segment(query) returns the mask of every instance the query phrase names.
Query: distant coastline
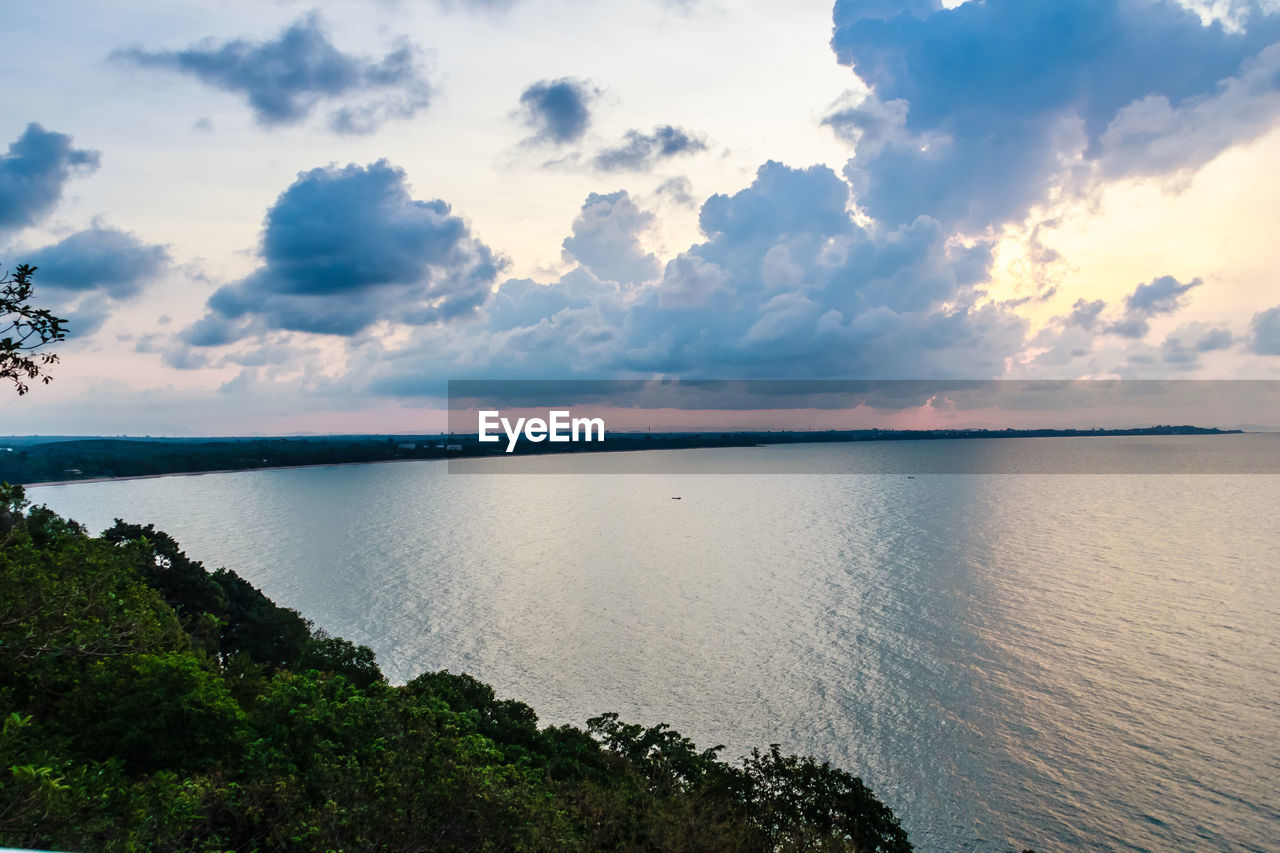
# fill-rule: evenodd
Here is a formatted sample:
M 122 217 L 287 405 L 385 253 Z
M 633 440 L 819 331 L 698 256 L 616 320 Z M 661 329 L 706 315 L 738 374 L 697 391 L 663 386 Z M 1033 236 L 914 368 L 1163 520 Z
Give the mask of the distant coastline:
M 173 439 L 88 437 L 44 440 L 35 436 L 0 439 L 0 480 L 34 487 L 78 483 L 216 473 L 507 455 L 477 441 L 476 436 L 440 435 L 405 436 L 371 435 L 273 438 Z M 1019 438 L 1075 438 L 1149 436 L 1204 436 L 1242 434 L 1243 430 L 1170 425 L 1124 429 L 1006 429 L 770 431 L 638 433 L 614 433 L 598 444 L 565 446 L 522 444 L 513 456 L 568 452 L 586 453 L 758 446 L 788 444 Z
M 247 468 L 229 468 L 111 476 L 98 476 L 36 482 L 20 483 L 24 488 L 32 488 L 155 479 L 178 477 L 191 477 L 216 474 L 240 473 L 250 471 L 269 471 L 371 465 L 425 460 L 407 458 L 364 461 L 320 463 L 308 464 L 262 466 Z M 0 482 L 6 481 L 0 476 Z

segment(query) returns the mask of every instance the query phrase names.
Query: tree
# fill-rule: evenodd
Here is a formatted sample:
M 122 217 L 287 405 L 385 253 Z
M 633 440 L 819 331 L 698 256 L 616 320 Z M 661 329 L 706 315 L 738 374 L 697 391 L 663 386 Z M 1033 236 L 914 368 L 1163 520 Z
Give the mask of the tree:
M 66 338 L 66 320 L 56 316 L 46 309 L 35 308 L 29 304 L 32 291 L 31 277 L 37 268 L 24 264 L 18 266 L 11 275 L 7 273 L 0 277 L 0 336 L 0 380 L 7 379 L 14 381 L 19 396 L 30 390 L 25 380 L 38 379 L 46 385 L 53 378 L 42 370 L 59 360 L 57 354 L 46 352 L 34 356 L 35 350 Z
M 232 571 L 209 573 L 162 530 L 119 522 L 101 538 L 44 507 L 31 507 L 21 486 L 0 488 L 0 848 L 121 851 L 324 850 L 541 851 L 637 853 L 910 853 L 912 848 L 897 819 L 856 776 L 810 759 L 783 755 L 776 745 L 731 765 L 662 724 L 651 727 L 622 723 L 615 713 L 591 719 L 586 731 L 569 726 L 539 728 L 535 711 L 469 676 L 437 671 L 397 687 L 382 679 L 371 650 L 313 629 L 297 612 L 281 607 Z M 210 627 L 223 633 L 210 645 Z

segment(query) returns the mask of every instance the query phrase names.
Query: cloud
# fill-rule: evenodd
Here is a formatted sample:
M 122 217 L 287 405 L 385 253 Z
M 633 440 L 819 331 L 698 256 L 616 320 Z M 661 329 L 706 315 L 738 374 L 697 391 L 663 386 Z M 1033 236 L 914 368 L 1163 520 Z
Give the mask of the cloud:
M 443 200 L 413 200 L 403 171 L 382 160 L 367 166 L 325 167 L 302 173 L 268 211 L 261 241 L 262 266 L 241 281 L 219 288 L 208 301 L 209 314 L 183 332 L 183 339 L 192 346 L 224 345 L 263 328 L 351 336 L 382 320 L 418 325 L 446 321 L 471 314 L 489 298 L 492 286 L 506 262 L 471 235 L 469 227 Z
M 0 234 L 34 224 L 50 213 L 61 199 L 64 185 L 73 175 L 90 173 L 98 168 L 100 156 L 97 151 L 73 148 L 71 136 L 46 130 L 39 124 L 33 122 L 28 124 L 21 136 L 9 145 L 8 151 L 0 160 Z
M 1250 324 L 1250 333 L 1248 345 L 1251 352 L 1266 355 L 1280 355 L 1280 305 L 1255 314 Z
M 704 139 L 687 130 L 669 125 L 661 125 L 648 134 L 629 129 L 620 144 L 600 151 L 591 160 L 592 166 L 601 171 L 647 171 L 660 161 L 684 154 L 692 154 L 707 150 L 708 146 Z
M 58 242 L 29 254 L 27 262 L 38 268 L 38 279 L 42 288 L 51 288 L 67 293 L 98 291 L 113 299 L 122 300 L 137 296 L 145 283 L 165 271 L 171 263 L 169 253 L 163 246 L 144 243 L 130 233 L 96 224 L 89 228 L 75 233 Z
M 1149 319 L 1155 315 L 1173 313 L 1184 305 L 1184 298 L 1189 291 L 1203 283 L 1199 277 L 1185 284 L 1168 275 L 1158 277 L 1147 283 L 1139 284 L 1125 300 L 1123 314 L 1104 329 L 1108 333 L 1135 339 L 1144 337 L 1149 331 Z
M 1034 335 L 1027 348 L 1034 356 L 1029 363 L 1039 367 L 1062 367 L 1087 357 L 1092 357 L 1087 366 L 1079 368 L 1081 373 L 1132 375 L 1132 366 L 1144 367 L 1146 373 L 1162 364 L 1181 371 L 1198 367 L 1200 354 L 1230 347 L 1237 340 L 1230 330 L 1200 322 L 1185 323 L 1167 335 L 1159 347 L 1143 342 L 1150 331 L 1150 318 L 1176 313 L 1184 307 L 1189 293 L 1204 283 L 1199 278 L 1183 283 L 1171 276 L 1162 276 L 1140 284 L 1110 313 L 1104 300 L 1077 299 L 1069 313 L 1055 317 Z
M 904 15 L 908 15 L 922 18 L 942 8 L 942 4 L 936 0 L 837 0 L 835 12 L 836 18 L 886 21 Z
M 158 354 L 167 366 L 180 370 L 193 370 L 211 366 L 211 362 L 204 352 L 184 345 L 180 342 L 162 334 L 153 332 L 139 336 L 134 347 L 135 352 L 146 354 Z
M 117 304 L 137 298 L 146 284 L 171 268 L 171 257 L 163 246 L 145 243 L 132 234 L 95 223 L 90 228 L 74 233 L 57 243 L 25 253 L 26 262 L 37 268 L 34 278 L 43 301 L 54 313 L 67 319 L 69 336 L 75 339 L 83 339 L 95 333 L 111 314 Z
M 1067 326 L 1061 327 L 1045 326 L 1033 339 L 1032 346 L 1039 350 L 1031 361 L 1036 368 L 1059 368 L 1090 355 L 1094 350 L 1096 336 L 1080 326 Z
M 1154 279 L 1150 282 L 1138 285 L 1125 301 L 1126 313 L 1133 316 L 1149 316 L 1176 311 L 1181 305 L 1184 297 L 1190 290 L 1201 285 L 1202 281 L 1198 278 L 1184 284 L 1173 277 L 1165 275 Z
M 242 316 L 238 318 L 229 318 L 216 313 L 208 313 L 181 331 L 177 337 L 184 344 L 194 347 L 209 347 L 220 346 L 236 342 L 249 335 L 253 330 L 249 319 Z
M 886 146 L 903 138 L 909 106 L 905 99 L 897 99 L 884 103 L 871 93 L 847 92 L 835 102 L 820 124 L 831 128 L 836 135 L 855 147 L 861 157 L 873 157 L 883 151 Z
M 369 133 L 391 118 L 409 118 L 428 106 L 432 90 L 420 66 L 417 50 L 406 42 L 377 60 L 342 52 L 329 39 L 317 14 L 313 12 L 286 28 L 273 40 L 254 42 L 242 39 L 219 43 L 208 41 L 180 50 L 148 51 L 137 47 L 117 51 L 111 56 L 141 66 L 191 75 L 209 85 L 245 97 L 259 125 L 270 127 L 299 123 L 309 116 L 321 101 L 349 100 L 333 109 L 328 118 L 329 127 L 339 133 Z
M 729 273 L 718 265 L 691 254 L 683 254 L 667 264 L 659 297 L 659 306 L 663 308 L 690 308 L 703 306 L 713 299 L 719 299 L 729 295 L 732 289 Z
M 490 13 L 505 13 L 515 6 L 518 0 L 437 0 L 438 5 L 450 12 L 455 10 Z
M 591 118 L 590 105 L 600 93 L 590 82 L 566 77 L 555 80 L 542 80 L 531 85 L 521 94 L 518 115 L 524 124 L 533 131 L 533 135 L 524 141 L 528 144 L 545 144 L 562 145 L 579 140 L 585 133 Z
M 639 208 L 624 189 L 607 195 L 593 193 L 589 195 L 572 227 L 572 234 L 562 242 L 563 255 L 566 260 L 576 261 L 598 278 L 630 285 L 656 278 L 661 269 L 656 256 L 643 250 L 637 237 L 654 223 L 654 215 Z
M 747 378 L 989 378 L 1005 375 L 1021 352 L 1038 352 L 1026 370 L 1053 370 L 1090 356 L 1097 341 L 1123 323 L 1145 324 L 1149 318 L 1175 312 L 1201 282 L 1162 276 L 1136 286 L 1109 317 L 1105 300 L 1078 300 L 1049 333 L 1029 339 L 1029 324 L 1008 305 L 985 297 L 995 238 L 962 241 L 941 221 L 926 215 L 895 226 L 868 221 L 852 207 L 853 187 L 824 165 L 798 169 L 773 161 L 760 167 L 749 187 L 708 198 L 698 211 L 702 239 L 661 266 L 639 241 L 655 217 L 625 191 L 588 195 L 563 244 L 564 258 L 576 266 L 555 280 L 508 279 L 497 286 L 497 264 L 482 264 L 481 288 L 438 289 L 438 281 L 459 281 L 458 267 L 468 271 L 486 252 L 442 202 L 413 201 L 401 173 L 386 163 L 319 169 L 301 175 L 270 210 L 262 236 L 263 268 L 212 296 L 206 316 L 183 333 L 187 347 L 220 345 L 248 339 L 275 352 L 289 340 L 281 331 L 328 332 L 346 336 L 348 373 L 316 381 L 375 395 L 439 395 L 444 378 L 698 377 Z M 1229 332 L 1192 324 L 1171 335 L 1164 348 L 1125 344 L 1123 370 L 1188 369 L 1188 357 L 1229 345 Z M 382 320 L 407 325 L 397 335 L 357 334 Z M 164 355 L 172 363 L 199 364 L 175 351 Z M 433 322 L 447 316 L 469 316 L 467 323 Z
M 1132 318 L 1124 317 L 1111 324 L 1106 328 L 1106 332 L 1124 337 L 1138 339 L 1143 338 L 1150 330 L 1149 324 L 1145 318 Z
M 1192 322 L 1180 326 L 1167 336 L 1161 346 L 1162 361 L 1181 369 L 1188 370 L 1199 366 L 1200 356 L 1205 353 L 1229 348 L 1234 342 L 1234 336 L 1228 329 L 1201 322 Z
M 691 208 L 696 206 L 697 202 L 693 195 L 692 182 L 685 176 L 675 176 L 666 180 L 654 190 L 654 196 L 659 199 L 667 199 L 678 206 Z
M 703 0 L 662 0 L 662 6 L 669 12 L 677 15 L 686 17 L 693 13 L 703 2 Z
M 1165 0 L 986 0 L 944 8 L 941 2 L 890 3 L 885 0 L 838 0 L 831 45 L 841 63 L 852 67 L 872 93 L 859 102 L 851 97 L 837 106 L 825 122 L 857 146 L 846 170 L 865 212 L 885 224 L 903 224 L 923 214 L 969 232 L 1021 218 L 1058 188 L 1083 186 L 1099 178 L 1200 164 L 1228 146 L 1273 127 L 1280 112 L 1275 54 L 1263 50 L 1280 38 L 1280 17 L 1255 15 L 1243 32 L 1231 32 L 1218 23 L 1205 26 L 1195 12 Z M 1152 148 L 1152 131 L 1162 138 L 1175 131 L 1181 141 Z
M 1278 9 L 1275 0 L 1176 0 L 1179 4 L 1195 11 L 1206 25 L 1216 22 L 1220 23 L 1231 31 L 1239 31 L 1247 28 L 1250 22 L 1259 16 L 1273 13 Z
M 412 331 L 411 339 L 368 361 L 348 380 L 383 394 L 434 394 L 442 377 L 564 378 L 577 376 L 764 377 L 990 377 L 1002 374 L 1005 358 L 1025 346 L 1027 323 L 1005 308 L 981 300 L 980 287 L 991 265 L 990 244 L 956 245 L 937 221 L 926 218 L 893 229 L 864 229 L 849 208 L 850 185 L 824 166 L 796 169 L 772 161 L 761 167 L 751 185 L 733 194 L 713 196 L 702 205 L 700 219 L 705 238 L 668 262 L 658 277 L 622 288 L 599 277 L 607 268 L 595 260 L 546 285 L 524 279 L 504 282 L 474 324 L 426 327 Z M 592 252 L 613 244 L 624 254 L 636 251 L 632 237 L 647 219 L 624 193 L 590 196 L 574 229 L 579 242 L 589 234 Z M 568 241 L 575 259 L 586 249 Z
M 1135 175 L 1160 175 L 1198 168 L 1235 143 L 1259 136 L 1274 125 L 1280 108 L 1280 45 L 1273 45 L 1244 62 L 1240 75 L 1221 81 L 1213 94 L 1189 98 L 1175 107 L 1164 94 L 1148 95 L 1121 109 L 1100 138 L 1099 170 L 1104 177 Z
M 1079 327 L 1090 332 L 1098 326 L 1100 316 L 1106 305 L 1105 301 L 1100 299 L 1091 301 L 1080 298 L 1074 303 L 1072 311 L 1066 320 L 1067 325 Z

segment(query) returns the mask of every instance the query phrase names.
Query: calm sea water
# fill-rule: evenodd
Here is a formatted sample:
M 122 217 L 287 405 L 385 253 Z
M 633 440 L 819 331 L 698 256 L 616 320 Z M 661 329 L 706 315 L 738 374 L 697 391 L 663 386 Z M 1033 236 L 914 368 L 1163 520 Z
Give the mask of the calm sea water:
M 544 723 L 577 722 L 609 709 L 642 724 L 667 722 L 702 745 L 724 744 L 726 758 L 774 742 L 854 770 L 892 806 L 921 850 L 1276 851 L 1280 844 L 1280 478 L 1274 475 L 846 475 L 713 473 L 848 468 L 848 454 L 897 452 L 891 446 L 805 445 L 633 454 L 635 470 L 684 466 L 699 473 L 583 477 L 603 456 L 578 455 L 567 473 L 460 475 L 430 462 L 251 472 L 34 488 L 30 496 L 98 531 L 116 517 L 158 524 L 210 567 L 229 566 L 330 631 L 372 646 L 392 680 L 442 668 L 469 672 L 535 707 Z M 1280 436 L 1182 438 L 1188 452 L 1213 441 L 1213 451 L 1274 460 Z M 1092 439 L 1068 439 L 1070 452 L 1088 456 Z M 503 460 L 482 465 L 535 466 L 537 461 Z

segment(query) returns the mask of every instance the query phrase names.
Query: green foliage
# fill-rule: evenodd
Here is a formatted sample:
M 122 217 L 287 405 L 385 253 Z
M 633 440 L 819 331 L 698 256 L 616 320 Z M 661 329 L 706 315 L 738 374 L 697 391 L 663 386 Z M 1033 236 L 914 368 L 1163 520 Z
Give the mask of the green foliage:
M 9 502 L 12 524 L 0 547 L 0 660 L 0 687 L 27 701 L 37 701 L 50 683 L 74 677 L 94 661 L 140 653 L 173 651 L 187 647 L 187 637 L 160 595 L 123 566 L 112 544 L 86 536 L 80 527 L 38 507 L 24 517 L 17 514 L 23 498 L 11 492 Z
M 37 268 L 24 264 L 17 267 L 12 274 L 0 275 L 0 380 L 8 379 L 13 382 L 19 395 L 24 395 L 30 390 L 25 381 L 37 379 L 47 385 L 52 379 L 43 369 L 59 360 L 54 353 L 33 354 L 37 349 L 66 338 L 65 319 L 54 316 L 49 310 L 32 307 L 29 302 L 33 291 L 31 277 Z
M 97 477 L 109 477 L 220 470 L 238 470 L 284 466 L 323 465 L 409 459 L 440 459 L 447 455 L 439 437 L 417 441 L 413 450 L 368 437 L 290 437 L 286 438 L 232 438 L 220 440 L 187 440 L 169 439 L 147 440 L 100 438 L 15 442 L 13 451 L 0 454 L 0 480 L 28 483 Z
M 128 552 L 140 576 L 151 586 L 161 593 L 172 608 L 182 617 L 204 613 L 225 614 L 227 607 L 226 596 L 217 582 L 196 562 L 189 559 L 173 538 L 149 525 L 128 524 L 117 518 L 114 525 L 102 534 L 102 539 L 122 547 L 132 545 Z
M 300 656 L 293 668 L 302 671 L 316 670 L 321 673 L 342 676 L 358 687 L 366 688 L 383 679 L 373 651 L 369 647 L 355 644 L 342 638 L 329 636 L 323 629 L 314 629 L 305 643 Z
M 906 834 L 889 808 L 878 801 L 860 779 L 825 763 L 819 764 L 809 757 L 783 756 L 775 744 L 765 754 L 755 749 L 743 765 L 749 784 L 747 798 L 760 826 L 765 829 L 774 850 L 853 850 L 883 853 L 910 849 Z
M 309 623 L 294 610 L 277 606 L 250 583 L 232 571 L 220 568 L 210 576 L 224 594 L 226 602 L 225 623 L 221 638 L 221 654 L 225 657 L 244 655 L 255 662 L 277 669 L 292 667 L 298 662 L 307 647 L 310 636 Z
M 910 851 L 898 821 L 855 776 L 773 749 L 731 766 L 663 725 L 644 728 L 606 714 L 589 721 L 587 731 L 568 726 L 539 728 L 533 709 L 464 674 L 428 673 L 400 687 L 386 684 L 369 649 L 328 635 L 228 570 L 208 573 L 160 530 L 119 522 L 98 539 L 44 508 L 30 508 L 21 489 L 0 484 L 0 712 L 0 845 L 86 850 L 681 851 Z
M 187 773 L 224 764 L 235 757 L 245 714 L 233 698 L 223 677 L 206 662 L 191 654 L 170 652 L 163 654 L 139 654 L 96 661 L 84 668 L 54 703 L 48 715 L 51 727 L 79 757 L 102 761 L 118 758 L 128 771 L 140 773 L 169 770 Z
M 148 525 L 128 524 L 117 518 L 114 525 L 102 534 L 103 539 L 119 546 L 132 562 L 138 574 L 164 596 L 166 602 L 179 614 L 195 648 L 219 657 L 224 663 L 241 657 L 240 668 L 256 666 L 271 671 L 285 669 L 340 674 L 362 687 L 383 679 L 371 649 L 317 630 L 295 610 L 281 607 L 233 571 L 221 569 L 209 574 L 199 562 L 190 559 L 171 536 Z
M 527 752 L 537 749 L 539 733 L 536 714 L 528 705 L 512 700 L 497 700 L 493 688 L 465 674 L 454 674 L 442 671 L 419 676 L 406 686 L 406 691 L 412 695 L 438 697 L 453 711 L 466 715 L 474 724 L 478 732 L 498 743 Z

